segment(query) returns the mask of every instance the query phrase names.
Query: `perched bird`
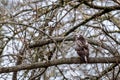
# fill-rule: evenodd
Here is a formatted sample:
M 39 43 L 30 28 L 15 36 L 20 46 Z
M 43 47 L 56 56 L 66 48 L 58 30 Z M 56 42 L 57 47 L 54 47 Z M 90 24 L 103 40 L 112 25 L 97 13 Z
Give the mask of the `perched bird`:
M 89 52 L 88 43 L 82 35 L 75 35 L 75 49 L 77 53 L 80 57 L 80 60 L 84 62 L 88 62 L 89 56 Z

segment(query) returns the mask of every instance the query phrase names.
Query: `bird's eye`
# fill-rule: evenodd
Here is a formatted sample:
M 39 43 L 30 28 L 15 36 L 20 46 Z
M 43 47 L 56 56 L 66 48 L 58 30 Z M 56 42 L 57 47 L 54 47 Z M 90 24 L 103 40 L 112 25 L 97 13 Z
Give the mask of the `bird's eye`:
M 84 50 L 84 48 L 80 49 L 83 50 Z

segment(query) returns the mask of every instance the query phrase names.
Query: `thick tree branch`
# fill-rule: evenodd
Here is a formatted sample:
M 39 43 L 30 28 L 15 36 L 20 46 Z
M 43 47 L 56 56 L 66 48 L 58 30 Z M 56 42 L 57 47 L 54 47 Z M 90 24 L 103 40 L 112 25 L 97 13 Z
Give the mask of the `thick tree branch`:
M 78 58 L 74 57 L 70 58 L 66 58 L 58 59 L 50 61 L 44 62 L 38 62 L 31 64 L 24 64 L 11 67 L 1 67 L 0 69 L 0 73 L 6 73 L 18 71 L 23 70 L 27 70 L 39 68 L 44 68 L 52 66 L 60 65 L 65 64 L 84 64 L 84 62 L 81 62 L 79 56 Z M 99 58 L 90 58 L 88 63 L 87 64 L 102 63 L 108 63 L 106 64 L 113 63 L 120 63 L 120 58 L 118 57 L 109 57 L 111 58 L 107 57 L 103 57 Z
M 116 6 L 111 8 L 106 8 L 103 10 L 95 14 L 89 18 L 80 23 L 75 26 L 74 26 L 65 33 L 65 37 L 66 36 L 69 34 L 82 25 L 83 25 L 90 21 L 91 20 L 96 18 L 102 15 L 110 12 L 114 10 L 118 10 L 119 9 L 118 5 L 116 8 Z
M 49 39 L 44 40 L 30 44 L 29 47 L 30 48 L 40 47 L 51 43 L 55 43 L 54 42 L 53 40 L 57 41 L 56 42 L 69 41 L 74 41 L 74 37 L 69 37 L 65 39 L 64 37 L 56 37 L 54 38 L 53 39 L 54 40 Z M 88 44 L 90 44 L 99 46 L 108 50 L 110 53 L 115 54 L 116 52 L 113 48 L 106 45 L 107 44 L 102 44 L 99 42 L 95 40 L 89 39 L 86 40 L 90 43 Z
M 55 39 L 54 37 L 52 41 L 51 39 L 48 39 L 38 42 L 33 43 L 28 46 L 31 48 L 40 47 L 44 45 L 46 45 L 50 43 L 54 43 L 54 41 L 53 40 L 55 40 L 57 42 L 62 42 L 63 40 L 68 41 L 73 41 L 74 39 L 75 38 L 71 37 L 64 39 L 64 37 L 56 37 Z

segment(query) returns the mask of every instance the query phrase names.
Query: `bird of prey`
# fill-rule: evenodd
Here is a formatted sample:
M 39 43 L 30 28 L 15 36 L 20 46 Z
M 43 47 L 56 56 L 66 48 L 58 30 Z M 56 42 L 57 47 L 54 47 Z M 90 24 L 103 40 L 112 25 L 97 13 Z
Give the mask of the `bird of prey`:
M 75 49 L 78 55 L 80 56 L 80 60 L 84 62 L 88 62 L 89 56 L 89 52 L 88 43 L 85 38 L 81 35 L 75 35 Z

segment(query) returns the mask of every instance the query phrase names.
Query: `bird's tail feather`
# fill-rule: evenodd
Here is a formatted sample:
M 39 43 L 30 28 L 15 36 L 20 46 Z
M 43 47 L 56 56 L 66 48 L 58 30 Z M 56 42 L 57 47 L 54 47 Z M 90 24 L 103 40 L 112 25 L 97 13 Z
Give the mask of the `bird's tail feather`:
M 88 63 L 88 60 L 86 56 L 84 58 L 86 63 L 87 61 Z

